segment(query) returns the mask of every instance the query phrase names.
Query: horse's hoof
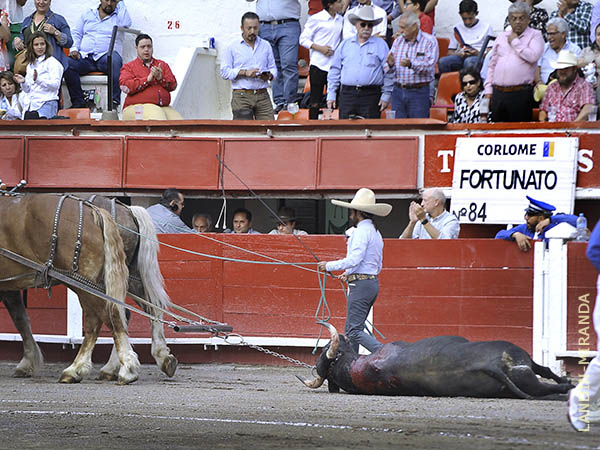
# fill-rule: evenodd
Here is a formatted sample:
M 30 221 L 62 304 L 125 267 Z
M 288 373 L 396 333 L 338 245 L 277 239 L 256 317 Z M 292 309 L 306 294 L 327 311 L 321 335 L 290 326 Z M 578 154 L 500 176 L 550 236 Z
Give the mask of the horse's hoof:
M 127 385 L 132 383 L 138 380 L 138 375 L 135 375 L 131 374 L 131 375 L 127 377 L 119 376 L 117 383 L 119 385 Z
M 173 377 L 176 371 L 178 365 L 178 361 L 176 357 L 172 355 L 168 355 L 168 356 L 163 362 L 161 369 L 168 377 Z
M 112 373 L 104 372 L 101 371 L 97 377 L 96 380 L 103 381 L 114 381 L 118 379 L 117 375 Z
M 18 369 L 18 367 L 13 374 L 13 377 L 16 378 L 28 378 L 32 377 L 32 373 L 28 371 L 22 369 Z
M 81 378 L 75 377 L 69 374 L 62 374 L 60 378 L 59 379 L 59 383 L 68 384 L 73 384 L 81 382 Z

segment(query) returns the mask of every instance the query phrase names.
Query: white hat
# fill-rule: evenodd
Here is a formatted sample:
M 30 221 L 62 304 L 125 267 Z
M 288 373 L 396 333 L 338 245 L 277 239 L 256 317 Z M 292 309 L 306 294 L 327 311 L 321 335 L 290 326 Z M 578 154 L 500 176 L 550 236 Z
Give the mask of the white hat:
M 379 216 L 386 216 L 392 211 L 392 205 L 385 203 L 376 203 L 374 192 L 367 188 L 361 188 L 356 193 L 354 197 L 350 203 L 337 200 L 331 200 L 332 204 L 343 207 L 357 210 Z
M 382 22 L 383 18 L 374 18 L 374 11 L 372 7 L 367 5 L 367 6 L 360 7 L 355 10 L 356 13 L 349 14 L 348 18 L 349 22 L 353 25 L 360 21 L 372 23 L 375 26 Z
M 561 50 L 556 61 L 550 65 L 555 69 L 562 69 L 577 66 L 577 57 L 571 52 L 567 50 Z

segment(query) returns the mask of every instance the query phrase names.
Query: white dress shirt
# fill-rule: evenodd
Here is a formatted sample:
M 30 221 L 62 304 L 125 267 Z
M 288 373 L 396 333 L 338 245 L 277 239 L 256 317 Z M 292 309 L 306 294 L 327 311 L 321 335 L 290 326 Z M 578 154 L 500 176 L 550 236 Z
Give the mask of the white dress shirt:
M 371 3 L 370 7 L 371 6 L 374 12 L 374 19 L 383 18 L 382 22 L 373 28 L 372 36 L 378 35 L 385 38 L 387 31 L 387 14 L 384 9 Z M 348 10 L 344 16 L 344 20 L 343 39 L 355 36 L 357 34 L 356 27 L 349 22 L 348 18 L 350 14 L 356 14 L 359 8 L 365 7 L 363 5 L 359 5 L 355 7 Z
M 328 46 L 335 51 L 342 39 L 342 35 L 344 23 L 344 18 L 340 15 L 336 13 L 333 18 L 325 9 L 311 16 L 310 16 L 299 39 L 299 44 L 310 50 L 310 64 L 313 65 L 326 72 L 330 69 L 332 57 L 310 48 L 314 44 Z
M 23 110 L 23 114 L 28 111 L 37 111 L 46 102 L 59 99 L 58 93 L 60 88 L 64 69 L 62 65 L 57 59 L 52 56 L 47 58 L 43 55 L 36 59 L 33 63 L 28 64 L 26 72 L 25 81 L 22 85 L 22 90 L 27 94 L 24 99 Z M 38 71 L 36 81 L 33 80 L 34 75 L 34 71 Z

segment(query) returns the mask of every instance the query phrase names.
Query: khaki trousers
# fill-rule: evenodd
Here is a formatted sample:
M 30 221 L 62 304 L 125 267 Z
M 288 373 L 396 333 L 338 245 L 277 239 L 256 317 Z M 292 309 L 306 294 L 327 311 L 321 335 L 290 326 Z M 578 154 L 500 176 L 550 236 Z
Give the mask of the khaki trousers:
M 139 107 L 143 107 L 143 120 L 183 120 L 182 116 L 174 109 L 169 106 L 161 107 L 154 104 L 139 104 L 137 105 L 131 105 L 125 108 L 122 115 L 123 120 L 136 120 L 135 111 L 136 106 Z
M 242 110 L 252 110 L 255 120 L 274 120 L 274 113 L 271 100 L 268 93 L 266 90 L 259 90 L 258 92 L 250 90 L 233 90 L 231 104 L 234 120 L 236 117 L 236 112 Z

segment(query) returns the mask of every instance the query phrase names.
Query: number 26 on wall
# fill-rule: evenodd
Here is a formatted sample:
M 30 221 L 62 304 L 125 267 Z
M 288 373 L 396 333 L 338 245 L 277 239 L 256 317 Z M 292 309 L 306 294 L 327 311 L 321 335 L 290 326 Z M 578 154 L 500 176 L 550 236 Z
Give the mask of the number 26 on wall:
M 167 22 L 167 26 L 168 30 L 180 29 L 181 25 L 179 20 L 172 21 L 174 20 L 168 20 Z

